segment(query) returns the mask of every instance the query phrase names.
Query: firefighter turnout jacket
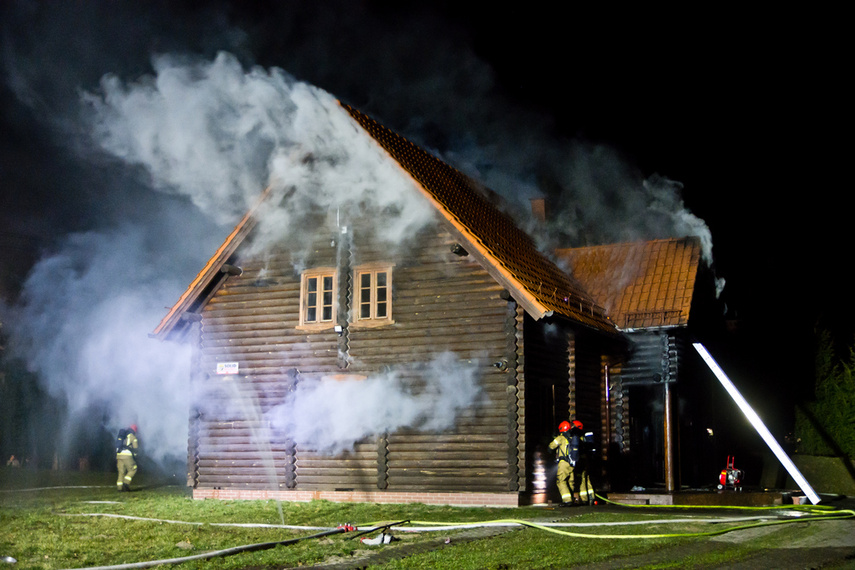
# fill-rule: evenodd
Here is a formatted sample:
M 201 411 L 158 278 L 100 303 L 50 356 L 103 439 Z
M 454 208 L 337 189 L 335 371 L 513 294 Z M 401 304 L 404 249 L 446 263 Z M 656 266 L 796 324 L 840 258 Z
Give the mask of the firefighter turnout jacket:
M 549 444 L 549 448 L 553 450 L 557 450 L 557 461 L 567 461 L 571 466 L 575 466 L 580 459 L 583 451 L 582 446 L 584 443 L 584 436 L 579 430 L 573 429 L 566 434 L 560 434 Z
M 130 484 L 137 471 L 136 456 L 136 452 L 139 448 L 139 441 L 134 431 L 128 429 L 117 449 L 117 469 L 118 473 L 117 484 L 118 491 L 126 491 L 130 490 Z
M 565 434 L 558 434 L 549 445 L 549 448 L 556 451 L 558 464 L 556 482 L 563 504 L 569 504 L 574 502 L 574 490 L 578 489 L 579 499 L 583 502 L 590 502 L 593 498 L 594 493 L 587 473 L 586 448 L 586 438 L 582 431 L 574 428 Z

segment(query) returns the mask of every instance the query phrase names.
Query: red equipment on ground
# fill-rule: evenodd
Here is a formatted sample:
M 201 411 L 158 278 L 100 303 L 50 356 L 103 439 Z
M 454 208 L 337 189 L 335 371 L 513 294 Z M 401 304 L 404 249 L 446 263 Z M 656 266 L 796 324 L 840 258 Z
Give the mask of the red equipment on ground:
M 719 479 L 718 489 L 732 488 L 732 489 L 740 491 L 742 490 L 742 481 L 744 474 L 742 470 L 734 468 L 734 456 L 728 456 L 727 465 L 725 469 L 720 472 Z

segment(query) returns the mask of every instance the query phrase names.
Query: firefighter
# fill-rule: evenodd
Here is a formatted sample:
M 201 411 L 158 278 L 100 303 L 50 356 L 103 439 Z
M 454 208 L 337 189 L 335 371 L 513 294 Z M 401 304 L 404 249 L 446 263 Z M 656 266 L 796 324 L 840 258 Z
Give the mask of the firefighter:
M 587 440 L 586 435 L 583 431 L 583 424 L 576 419 L 571 422 L 563 421 L 559 426 L 559 434 L 549 445 L 550 449 L 556 450 L 558 463 L 557 480 L 557 486 L 561 495 L 561 506 L 570 506 L 584 503 L 593 504 L 594 498 L 594 491 L 587 473 Z M 574 496 L 574 492 L 578 489 L 579 498 Z
M 137 437 L 137 424 L 132 424 L 129 428 L 120 430 L 117 439 L 117 468 L 118 472 L 117 485 L 118 492 L 130 491 L 130 484 L 137 471 L 136 453 L 139 448 L 139 440 Z

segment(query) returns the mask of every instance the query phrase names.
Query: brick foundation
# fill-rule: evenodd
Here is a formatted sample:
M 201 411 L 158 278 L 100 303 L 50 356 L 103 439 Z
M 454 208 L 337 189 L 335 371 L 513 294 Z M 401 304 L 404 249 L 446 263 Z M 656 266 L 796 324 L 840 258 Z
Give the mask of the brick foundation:
M 398 492 L 344 491 L 293 491 L 230 489 L 197 489 L 193 491 L 193 499 L 248 500 L 278 500 L 292 502 L 308 502 L 314 500 L 324 500 L 341 503 L 367 503 L 390 504 L 420 503 L 434 505 L 483 507 L 516 507 L 520 505 L 520 497 L 518 493 L 488 493 Z

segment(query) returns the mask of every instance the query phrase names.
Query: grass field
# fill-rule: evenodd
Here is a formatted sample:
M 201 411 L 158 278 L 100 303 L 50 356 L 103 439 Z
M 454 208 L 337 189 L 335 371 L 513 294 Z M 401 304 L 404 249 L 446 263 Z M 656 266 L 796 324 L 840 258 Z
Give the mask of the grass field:
M 536 507 L 509 509 L 442 507 L 417 505 L 336 504 L 320 500 L 309 503 L 278 503 L 274 501 L 194 501 L 185 487 L 138 477 L 134 493 L 117 493 L 112 473 L 67 473 L 0 468 L 0 555 L 16 558 L 15 568 L 59 569 L 133 564 L 142 567 L 152 561 L 193 557 L 227 549 L 235 550 L 215 557 L 183 561 L 178 569 L 269 569 L 337 563 L 341 567 L 430 568 L 561 568 L 591 565 L 608 560 L 650 560 L 649 567 L 713 566 L 751 556 L 780 542 L 803 536 L 822 521 L 787 524 L 754 540 L 719 547 L 707 536 L 669 536 L 720 531 L 752 522 L 722 522 L 713 524 L 704 520 L 712 516 L 746 516 L 753 513 L 686 514 L 667 509 L 636 509 L 613 506 L 571 509 Z M 534 527 L 524 526 L 448 528 L 421 532 L 392 531 L 397 541 L 381 546 L 364 545 L 354 532 L 315 536 L 347 523 L 369 528 L 378 523 L 411 521 L 402 527 L 419 530 L 418 521 L 441 523 L 473 523 L 508 519 L 523 520 L 533 523 L 644 523 L 615 526 Z M 681 558 L 673 564 L 656 562 L 668 550 Z M 642 535 L 667 535 L 656 538 L 621 538 L 617 536 Z M 567 535 L 557 532 L 610 536 L 603 538 Z M 678 518 L 689 522 L 656 522 Z M 363 535 L 372 539 L 378 532 Z

